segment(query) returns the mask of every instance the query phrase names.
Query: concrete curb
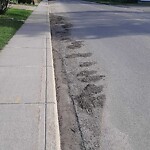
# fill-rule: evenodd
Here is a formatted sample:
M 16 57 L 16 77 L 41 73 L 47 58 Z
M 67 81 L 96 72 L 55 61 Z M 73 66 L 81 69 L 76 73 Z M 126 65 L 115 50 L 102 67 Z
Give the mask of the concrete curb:
M 55 77 L 53 61 L 52 45 L 51 38 L 51 32 L 50 21 L 50 17 L 49 15 L 51 11 L 50 10 L 49 3 L 48 6 L 48 16 L 49 32 L 47 40 L 47 56 L 50 56 L 50 60 L 47 59 L 47 72 L 46 70 L 47 76 L 47 100 L 53 99 L 52 100 L 52 102 L 49 102 L 51 103 L 46 105 L 50 108 L 48 109 L 47 107 L 47 131 L 50 131 L 46 133 L 48 138 L 47 139 L 47 146 L 46 150 L 48 149 L 51 150 L 61 150 L 60 141 L 60 134 L 59 127 L 58 114 L 57 103 L 56 94 Z

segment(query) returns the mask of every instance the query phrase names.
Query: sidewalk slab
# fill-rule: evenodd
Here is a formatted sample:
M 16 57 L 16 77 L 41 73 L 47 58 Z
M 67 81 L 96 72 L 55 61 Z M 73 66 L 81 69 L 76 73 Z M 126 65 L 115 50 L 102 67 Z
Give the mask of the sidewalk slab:
M 37 67 L 41 67 L 47 65 L 42 63 L 45 61 L 46 61 L 44 56 L 45 50 L 44 48 L 40 49 L 42 48 L 31 48 L 33 49 L 25 48 L 14 47 L 12 48 L 13 47 L 8 48 L 8 47 L 2 52 L 4 53 L 0 56 L 2 56 L 0 60 L 0 67 L 2 66 L 13 67 L 11 66 L 22 67 L 20 66 L 28 67 L 32 67 L 30 66 L 35 67 L 33 66 Z M 38 53 L 40 55 L 35 55 Z M 34 60 L 33 58 L 34 55 Z
M 38 6 L 33 12 L 31 16 L 27 19 L 25 23 L 17 32 L 14 36 L 0 53 L 0 129 L 0 149 L 5 150 L 60 150 L 60 140 L 58 118 L 55 84 L 52 50 L 50 29 L 49 18 L 49 6 L 47 0 L 41 2 Z
M 44 107 L 40 105 L 0 105 L 0 129 L 1 127 L 0 134 L 0 149 L 5 150 L 44 150 L 45 138 L 44 131 L 45 125 L 45 121 L 43 117 L 44 115 Z
M 32 33 L 31 31 L 27 31 L 27 33 L 24 29 L 24 32 L 23 30 L 21 34 L 24 36 L 19 36 L 19 35 L 14 37 L 10 40 L 9 45 L 6 46 L 9 47 L 14 48 L 18 47 L 25 48 L 30 48 L 32 51 L 32 48 L 38 48 L 36 49 L 40 48 L 38 49 L 46 48 L 46 42 L 45 44 L 46 40 L 46 36 L 37 34 L 34 34 L 34 33 L 30 36 L 28 35 Z M 24 35 L 24 34 L 29 34 L 25 36 Z
M 0 67 L 0 84 L 1 82 L 0 89 L 0 102 L 1 104 L 14 103 L 21 103 L 19 104 L 26 103 L 38 103 L 42 102 L 45 103 L 45 99 L 41 99 L 41 83 L 42 85 L 40 74 L 41 76 L 42 68 L 38 67 Z

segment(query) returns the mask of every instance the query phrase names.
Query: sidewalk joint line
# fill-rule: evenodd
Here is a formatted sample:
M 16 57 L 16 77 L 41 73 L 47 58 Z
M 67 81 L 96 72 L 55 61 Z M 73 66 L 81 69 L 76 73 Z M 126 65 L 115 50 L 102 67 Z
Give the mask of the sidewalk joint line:
M 5 48 L 10 48 L 21 49 L 19 48 L 24 49 L 31 49 L 29 48 L 37 49 L 42 50 L 40 49 L 45 49 L 47 47 L 16 47 L 12 46 L 8 46 Z
M 46 102 L 48 103 L 43 102 L 39 102 L 35 103 L 37 102 L 33 103 L 12 103 L 14 102 L 10 103 L 9 102 L 7 103 L 0 103 L 0 105 L 40 105 L 53 104 L 55 105 L 55 102 Z
M 48 40 L 46 36 L 46 81 L 45 94 L 45 150 L 47 149 L 47 77 L 48 73 L 47 68 L 47 48 Z
M 36 68 L 47 67 L 45 65 L 41 66 L 36 65 L 38 66 L 22 66 L 24 65 L 21 66 L 17 65 L 19 66 L 15 65 L 17 66 L 13 65 L 15 66 L 7 65 L 9 66 L 4 66 L 0 65 L 1 68 L 10 68 L 8 67 L 15 68 L 22 68 L 20 67 L 29 68 Z

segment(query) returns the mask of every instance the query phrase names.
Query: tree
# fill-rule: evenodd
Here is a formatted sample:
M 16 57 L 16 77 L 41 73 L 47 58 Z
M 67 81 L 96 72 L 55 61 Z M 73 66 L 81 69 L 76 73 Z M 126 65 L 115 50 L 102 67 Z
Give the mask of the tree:
M 5 12 L 7 8 L 8 4 L 8 0 L 0 0 L 0 14 Z

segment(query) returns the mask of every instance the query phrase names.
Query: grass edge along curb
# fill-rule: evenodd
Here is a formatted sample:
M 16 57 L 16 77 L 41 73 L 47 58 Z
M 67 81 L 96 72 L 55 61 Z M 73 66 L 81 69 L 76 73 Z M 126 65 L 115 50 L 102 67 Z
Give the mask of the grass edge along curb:
M 13 8 L 9 8 L 6 12 L 5 14 L 1 15 L 0 16 L 0 50 L 4 47 L 13 36 L 16 32 L 24 23 L 27 18 L 31 15 L 32 11 L 30 10 L 19 9 Z

